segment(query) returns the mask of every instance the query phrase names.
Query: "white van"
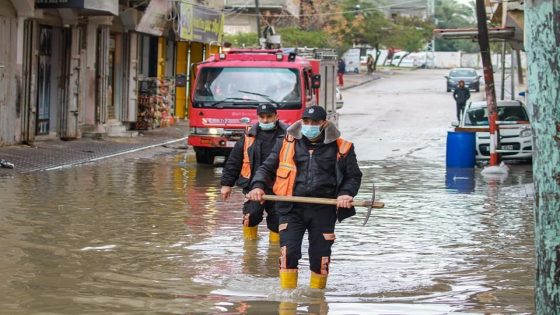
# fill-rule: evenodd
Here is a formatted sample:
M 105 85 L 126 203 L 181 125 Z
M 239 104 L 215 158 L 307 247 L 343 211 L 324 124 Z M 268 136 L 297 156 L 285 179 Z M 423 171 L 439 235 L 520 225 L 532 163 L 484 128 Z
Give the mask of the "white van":
M 401 65 L 399 66 L 404 66 L 402 67 L 406 66 L 402 64 L 401 60 L 404 56 L 408 54 L 408 52 L 404 51 L 401 51 L 394 53 L 393 57 L 391 60 L 391 61 L 390 65 L 395 66 L 399 65 L 399 61 L 400 63 L 401 61 Z M 404 60 L 403 61 L 404 63 Z
M 395 66 L 399 65 L 400 67 L 433 68 L 435 63 L 434 60 L 434 54 L 426 52 L 421 52 L 411 53 L 408 55 L 406 55 L 406 52 L 397 52 L 392 60 L 391 65 Z M 400 65 L 399 64 L 400 60 Z

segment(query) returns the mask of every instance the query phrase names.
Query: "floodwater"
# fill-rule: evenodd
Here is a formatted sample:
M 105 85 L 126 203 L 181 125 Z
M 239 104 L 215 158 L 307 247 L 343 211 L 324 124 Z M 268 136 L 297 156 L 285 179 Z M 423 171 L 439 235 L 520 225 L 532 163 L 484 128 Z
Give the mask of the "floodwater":
M 269 244 L 264 223 L 260 225 L 259 241 L 245 242 L 242 237 L 240 205 L 244 196 L 237 190 L 230 201 L 224 202 L 219 199 L 220 166 L 201 166 L 182 153 L 151 158 L 125 158 L 55 171 L 29 173 L 0 178 L 0 305 L 2 314 L 275 314 L 281 310 L 286 314 L 362 314 L 533 313 L 534 257 L 532 200 L 528 185 L 532 180 L 531 165 L 513 165 L 507 179 L 484 179 L 478 170 L 446 170 L 442 163 L 399 160 L 360 162 L 365 177 L 358 198 L 370 198 L 374 182 L 378 198 L 386 203 L 386 208 L 374 210 L 367 226 L 362 226 L 366 209 L 358 209 L 358 214 L 338 225 L 328 283 L 325 291 L 307 289 L 309 274 L 306 250 L 300 265 L 298 289 L 280 292 L 277 271 L 278 248 Z

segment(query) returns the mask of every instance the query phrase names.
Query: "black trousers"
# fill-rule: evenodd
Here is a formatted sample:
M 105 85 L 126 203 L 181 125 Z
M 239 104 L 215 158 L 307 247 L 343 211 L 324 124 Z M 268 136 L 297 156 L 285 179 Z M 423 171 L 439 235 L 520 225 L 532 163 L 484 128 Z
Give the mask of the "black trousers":
M 463 113 L 465 106 L 466 103 L 464 102 L 457 102 L 456 104 L 457 114 L 457 118 L 459 122 L 461 121 L 461 117 Z
M 279 218 L 280 242 L 281 248 L 280 269 L 297 269 L 299 260 L 302 256 L 301 248 L 304 235 L 307 230 L 308 233 L 309 247 L 308 252 L 311 271 L 320 274 L 328 274 L 328 266 L 330 262 L 331 248 L 334 242 L 335 238 L 334 230 L 336 221 L 336 207 L 327 205 L 295 204 L 290 212 L 286 214 L 280 214 Z
M 251 227 L 256 226 L 262 222 L 265 210 L 267 213 L 266 220 L 268 229 L 274 232 L 278 233 L 279 218 L 274 208 L 274 202 L 266 201 L 263 205 L 255 201 L 248 201 L 244 203 L 243 210 L 244 217 L 243 221 L 243 225 Z

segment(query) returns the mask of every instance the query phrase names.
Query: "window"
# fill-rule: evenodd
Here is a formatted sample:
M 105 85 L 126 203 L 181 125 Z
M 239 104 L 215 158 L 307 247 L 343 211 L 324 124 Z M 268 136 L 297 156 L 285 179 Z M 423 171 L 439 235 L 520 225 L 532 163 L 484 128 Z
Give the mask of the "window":
M 466 69 L 468 70 L 455 70 L 451 71 L 449 76 L 452 77 L 476 77 L 477 75 L 476 71 Z
M 498 106 L 498 121 L 529 121 L 528 116 L 526 111 L 524 107 L 518 106 Z M 489 125 L 488 118 L 488 113 L 487 108 L 473 108 L 466 113 L 465 126 L 485 126 Z
M 301 108 L 301 86 L 297 69 L 275 68 L 205 67 L 201 70 L 198 76 L 194 96 L 195 102 L 194 107 L 213 106 L 213 103 L 220 102 L 220 106 L 237 107 L 254 107 L 259 103 L 266 102 L 277 103 L 280 108 Z

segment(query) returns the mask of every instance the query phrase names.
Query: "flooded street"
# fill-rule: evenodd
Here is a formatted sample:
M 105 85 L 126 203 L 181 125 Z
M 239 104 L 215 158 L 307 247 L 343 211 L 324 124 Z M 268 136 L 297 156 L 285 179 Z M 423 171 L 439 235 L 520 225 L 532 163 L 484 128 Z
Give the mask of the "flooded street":
M 155 160 L 128 160 L 0 179 L 3 204 L 0 225 L 2 237 L 0 266 L 4 280 L 0 288 L 0 299 L 6 314 L 28 314 L 153 313 L 186 314 L 199 313 L 256 314 L 275 313 L 281 301 L 295 302 L 302 310 L 318 308 L 317 314 L 363 314 L 444 314 L 452 311 L 532 313 L 533 279 L 533 225 L 531 201 L 524 197 L 524 186 L 530 179 L 530 167 L 516 167 L 505 182 L 489 183 L 476 174 L 473 179 L 454 188 L 440 164 L 392 163 L 361 163 L 365 178 L 376 176 L 378 197 L 386 202 L 386 209 L 374 211 L 367 225 L 363 227 L 364 210 L 338 226 L 329 283 L 324 295 L 306 290 L 309 274 L 305 258 L 300 269 L 300 287 L 289 295 L 278 293 L 277 248 L 269 246 L 265 226 L 261 225 L 259 241 L 243 243 L 240 210 L 241 194 L 237 192 L 230 203 L 220 201 L 217 186 L 222 168 L 196 165 L 193 161 L 183 162 L 183 156 L 161 156 Z M 372 183 L 362 185 L 360 197 L 369 198 Z M 473 193 L 461 193 L 465 187 Z
M 3 314 L 276 314 L 281 310 L 287 314 L 428 314 L 469 313 L 474 314 L 533 313 L 534 257 L 533 214 L 531 194 L 532 172 L 530 164 L 514 164 L 507 178 L 483 179 L 478 168 L 471 170 L 445 170 L 445 136 L 455 111 L 446 94 L 438 92 L 444 85 L 434 86 L 433 82 L 441 80 L 440 73 L 419 72 L 407 77 L 408 99 L 419 100 L 414 94 L 428 95 L 423 104 L 406 104 L 392 78 L 345 92 L 345 108 L 341 111 L 340 124 L 343 136 L 355 142 L 363 178 L 359 198 L 371 198 L 374 183 L 378 199 L 385 201 L 385 208 L 374 210 L 366 226 L 362 226 L 366 209 L 360 208 L 357 215 L 338 224 L 327 288 L 324 292 L 308 289 L 309 275 L 306 240 L 299 272 L 299 286 L 294 292 L 279 291 L 278 268 L 279 248 L 269 244 L 265 223 L 260 224 L 258 241 L 244 241 L 241 226 L 242 193 L 237 189 L 227 203 L 219 199 L 221 165 L 197 165 L 191 153 L 158 154 L 146 157 L 139 154 L 66 169 L 0 177 L 0 250 L 3 254 L 0 259 L 0 302 Z M 424 129 L 410 122 L 422 119 L 430 126 Z M 434 93 L 416 87 L 415 83 L 433 86 Z M 387 93 L 389 102 L 379 103 L 381 93 Z M 417 114 L 390 115 L 400 106 L 400 112 Z M 410 110 L 411 106 L 424 106 L 424 110 Z

